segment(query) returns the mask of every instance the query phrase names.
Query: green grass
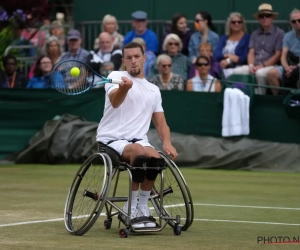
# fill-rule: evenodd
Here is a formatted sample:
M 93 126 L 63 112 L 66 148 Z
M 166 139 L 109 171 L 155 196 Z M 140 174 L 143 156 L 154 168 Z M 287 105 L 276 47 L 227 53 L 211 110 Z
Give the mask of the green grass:
M 80 237 L 71 235 L 66 231 L 63 221 L 47 222 L 3 227 L 1 225 L 15 223 L 50 219 L 63 218 L 64 205 L 68 189 L 78 166 L 74 165 L 11 165 L 0 167 L 0 250 L 13 249 L 143 249 L 202 249 L 221 250 L 231 249 L 299 249 L 300 244 L 280 245 L 257 245 L 257 237 L 287 236 L 291 237 L 295 236 L 300 237 L 300 200 L 299 196 L 300 180 L 300 174 L 288 173 L 270 173 L 238 171 L 203 170 L 188 168 L 181 168 L 190 188 L 195 206 L 195 220 L 191 228 L 179 236 L 174 236 L 171 227 L 166 227 L 161 233 L 141 234 L 132 234 L 126 239 L 119 238 L 117 218 L 114 218 L 112 227 L 109 231 L 103 228 L 104 217 L 100 217 L 96 223 L 85 235 Z M 217 204 L 251 206 L 298 208 L 298 210 L 213 206 L 209 204 Z M 242 222 L 270 222 L 292 224 L 299 224 L 298 226 L 292 225 L 256 224 Z M 127 179 L 124 175 L 120 184 L 121 189 L 126 190 Z M 212 220 L 228 220 L 224 221 L 203 221 L 203 219 Z

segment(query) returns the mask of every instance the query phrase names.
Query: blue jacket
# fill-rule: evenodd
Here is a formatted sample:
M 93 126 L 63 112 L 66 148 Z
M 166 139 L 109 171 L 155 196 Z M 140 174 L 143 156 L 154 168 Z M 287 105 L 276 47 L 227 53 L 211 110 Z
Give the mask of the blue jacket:
M 235 50 L 235 55 L 239 57 L 239 59 L 238 64 L 241 65 L 247 64 L 247 59 L 249 48 L 250 35 L 246 33 L 244 35 L 238 44 Z M 227 35 L 223 35 L 220 39 L 217 46 L 216 50 L 214 52 L 214 57 L 219 61 L 223 60 L 224 58 L 223 52 L 222 52 L 224 47 L 225 47 L 228 37 Z
M 152 51 L 153 53 L 157 53 L 158 51 L 158 40 L 157 36 L 152 30 L 148 29 L 147 29 L 143 35 L 137 35 L 135 31 L 130 31 L 126 34 L 124 39 L 123 46 L 130 42 L 135 38 L 138 37 L 143 38 L 146 44 L 146 49 Z
M 27 88 L 36 88 L 40 89 L 49 88 L 53 88 L 52 83 L 51 85 L 50 75 L 48 75 L 43 77 L 41 76 L 35 76 L 30 79 L 27 85 Z

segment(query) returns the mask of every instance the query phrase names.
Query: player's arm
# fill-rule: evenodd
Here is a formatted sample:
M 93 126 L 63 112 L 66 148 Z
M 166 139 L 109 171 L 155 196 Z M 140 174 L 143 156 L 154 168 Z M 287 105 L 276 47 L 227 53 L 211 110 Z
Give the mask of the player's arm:
M 154 112 L 152 116 L 152 121 L 157 131 L 160 138 L 163 143 L 171 143 L 170 136 L 170 130 L 168 125 L 167 124 L 165 117 L 164 112 Z
M 163 143 L 163 148 L 164 150 L 167 154 L 172 156 L 172 159 L 175 159 L 178 155 L 176 149 L 172 146 L 171 141 L 170 130 L 165 118 L 164 112 L 154 112 L 152 116 L 152 121 L 156 128 L 158 134 L 160 138 Z
M 131 79 L 129 79 L 126 77 L 122 77 L 122 83 L 119 84 L 119 88 L 113 89 L 109 94 L 109 98 L 113 108 L 117 108 L 122 104 L 126 97 L 129 90 L 132 86 L 133 83 Z

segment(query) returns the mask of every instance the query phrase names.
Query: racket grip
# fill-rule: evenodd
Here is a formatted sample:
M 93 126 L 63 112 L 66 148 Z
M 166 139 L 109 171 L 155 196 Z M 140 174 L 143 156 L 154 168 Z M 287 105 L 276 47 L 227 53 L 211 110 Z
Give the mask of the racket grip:
M 115 84 L 119 84 L 123 81 L 120 79 L 110 79 L 110 82 Z

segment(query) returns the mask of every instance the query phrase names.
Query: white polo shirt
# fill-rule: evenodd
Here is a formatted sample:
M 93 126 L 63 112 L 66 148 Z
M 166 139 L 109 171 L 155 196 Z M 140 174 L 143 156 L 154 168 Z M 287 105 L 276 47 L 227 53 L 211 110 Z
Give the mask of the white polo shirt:
M 129 78 L 133 81 L 132 87 L 128 92 L 126 97 L 122 104 L 117 108 L 113 108 L 108 95 L 114 89 L 119 88 L 119 84 L 105 84 L 106 95 L 105 100 L 104 114 L 98 126 L 96 140 L 99 142 L 106 143 L 112 140 L 119 140 L 124 139 L 129 141 L 134 138 L 139 139 L 148 140 L 147 135 L 151 122 L 152 114 L 156 112 L 163 112 L 161 94 L 157 86 L 148 82 L 145 78 L 143 79 L 133 77 L 126 72 L 128 71 L 114 71 L 109 74 L 108 78 L 121 79 L 122 76 Z

